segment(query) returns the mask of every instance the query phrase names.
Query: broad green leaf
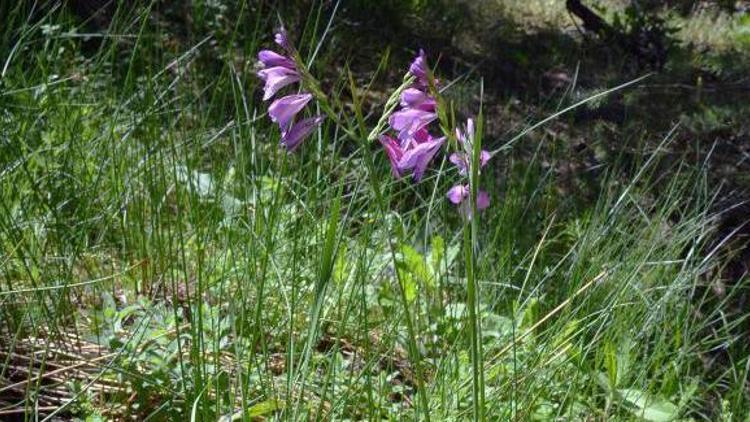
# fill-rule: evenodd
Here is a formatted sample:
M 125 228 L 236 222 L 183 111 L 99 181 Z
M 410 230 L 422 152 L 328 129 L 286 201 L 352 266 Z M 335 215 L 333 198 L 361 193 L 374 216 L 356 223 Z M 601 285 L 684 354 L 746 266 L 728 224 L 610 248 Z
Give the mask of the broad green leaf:
M 616 348 L 612 342 L 608 340 L 604 344 L 604 365 L 606 369 L 608 377 L 608 384 L 611 390 L 617 387 L 618 375 L 618 361 Z
M 626 336 L 620 343 L 616 352 L 617 364 L 617 372 L 616 385 L 623 385 L 630 371 L 631 363 L 631 350 L 633 350 L 634 344 L 633 340 Z
M 407 245 L 401 245 L 401 252 L 403 268 L 416 278 L 415 282 L 419 282 L 430 288 L 434 288 L 434 279 L 430 270 L 427 265 L 423 256 L 413 248 Z
M 679 410 L 677 406 L 670 402 L 662 398 L 657 397 L 636 389 L 617 389 L 618 393 L 621 395 L 622 399 L 635 407 L 630 409 L 633 414 L 645 420 L 653 422 L 665 422 L 674 420 L 678 416 Z
M 347 280 L 349 273 L 349 269 L 346 262 L 346 254 L 343 250 L 337 254 L 337 258 L 335 264 L 333 277 L 334 281 L 337 285 L 341 285 Z
M 247 412 L 247 417 L 256 417 L 260 416 L 279 410 L 283 407 L 279 401 L 275 400 L 268 400 L 256 404 L 249 408 Z
M 533 298 L 524 309 L 520 323 L 520 328 L 531 327 L 538 320 L 539 306 L 538 300 L 535 298 Z
M 219 419 L 220 422 L 231 422 L 245 419 L 246 418 L 257 418 L 284 408 L 283 403 L 275 399 L 270 400 L 262 401 L 250 407 L 244 412 L 240 411 L 233 414 L 224 416 Z
M 403 284 L 404 291 L 408 302 L 413 302 L 416 297 L 417 293 L 417 288 L 416 283 L 413 276 L 409 273 L 405 271 L 400 271 L 400 279 Z
M 438 235 L 434 235 L 431 241 L 430 263 L 432 268 L 432 275 L 439 274 L 442 267 L 445 256 L 445 243 L 443 238 Z

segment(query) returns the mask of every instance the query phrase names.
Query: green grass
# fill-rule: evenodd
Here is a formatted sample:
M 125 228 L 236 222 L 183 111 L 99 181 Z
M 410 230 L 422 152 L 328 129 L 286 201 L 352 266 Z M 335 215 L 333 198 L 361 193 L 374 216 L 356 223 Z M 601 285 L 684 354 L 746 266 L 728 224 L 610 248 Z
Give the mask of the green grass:
M 256 50 L 270 45 L 277 12 L 254 3 L 221 9 L 213 2 L 197 3 L 193 20 L 180 40 L 148 15 L 158 9 L 119 10 L 109 33 L 122 35 L 88 41 L 73 35 L 74 21 L 60 9 L 26 22 L 27 10 L 7 10 L 2 49 L 5 67 L 0 90 L 0 417 L 137 417 L 145 420 L 286 419 L 396 419 L 465 420 L 477 411 L 472 368 L 480 368 L 486 420 L 743 420 L 750 401 L 747 385 L 750 362 L 741 332 L 746 316 L 730 304 L 747 290 L 747 280 L 737 280 L 719 297 L 713 293 L 731 250 L 720 247 L 713 192 L 706 182 L 706 169 L 676 165 L 665 173 L 658 150 L 644 151 L 640 163 L 608 162 L 593 183 L 596 200 L 586 201 L 562 189 L 558 174 L 539 158 L 504 149 L 482 175 L 482 186 L 490 191 L 493 205 L 467 228 L 443 195 L 457 177 L 446 161 L 437 161 L 421 184 L 393 180 L 380 145 L 364 141 L 380 115 L 342 116 L 341 126 L 329 121 L 293 155 L 278 148 L 279 132 L 268 121 L 253 68 Z M 326 46 L 346 41 L 347 34 L 327 29 L 331 9 L 319 6 L 293 32 L 306 59 L 321 45 L 312 67 L 313 75 L 346 63 Z M 350 92 L 348 76 L 324 80 L 327 94 L 333 99 L 380 111 L 386 99 Z M 475 284 L 481 354 L 473 350 L 467 286 Z M 507 140 L 484 138 L 483 144 L 493 149 Z M 354 79 L 363 91 L 371 74 Z M 387 76 L 370 69 L 381 84 Z M 477 114 L 476 104 L 460 112 Z M 226 16 L 236 16 L 236 25 L 227 24 Z M 621 169 L 635 176 L 623 181 Z

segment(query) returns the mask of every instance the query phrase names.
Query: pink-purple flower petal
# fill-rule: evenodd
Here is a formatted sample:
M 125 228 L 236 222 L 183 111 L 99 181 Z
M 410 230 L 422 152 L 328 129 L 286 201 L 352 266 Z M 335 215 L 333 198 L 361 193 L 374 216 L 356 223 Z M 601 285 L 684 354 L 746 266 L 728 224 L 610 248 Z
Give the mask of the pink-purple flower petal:
M 403 174 L 399 167 L 399 163 L 403 155 L 403 151 L 398 141 L 387 135 L 382 135 L 379 139 L 384 148 L 390 163 L 393 176 L 396 178 L 400 178 Z
M 470 188 L 468 185 L 461 184 L 453 186 L 448 192 L 447 196 L 450 202 L 459 207 L 459 212 L 465 217 L 470 220 L 473 213 L 470 199 L 468 200 L 470 196 Z M 479 212 L 489 207 L 490 203 L 490 198 L 488 192 L 481 190 L 477 190 L 477 202 L 476 207 Z
M 452 163 L 458 168 L 460 175 L 464 175 L 468 174 L 468 170 L 470 166 L 471 158 L 467 152 L 455 152 L 450 155 L 449 160 Z M 487 150 L 481 150 L 479 159 L 480 169 L 485 167 L 491 156 Z
M 473 119 L 469 118 L 467 121 L 464 132 L 458 128 L 455 129 L 457 139 L 462 151 L 454 153 L 450 156 L 450 161 L 457 166 L 461 175 L 466 175 L 470 167 L 473 153 L 473 145 L 475 138 L 475 127 Z M 480 150 L 479 161 L 480 169 L 484 167 L 490 159 L 491 157 L 490 153 L 485 150 Z
M 293 152 L 312 132 L 315 129 L 321 124 L 324 119 L 322 115 L 301 120 L 296 123 L 287 131 L 282 134 L 281 144 L 286 148 L 288 152 Z
M 268 109 L 269 115 L 272 121 L 278 124 L 282 131 L 282 132 L 286 131 L 296 114 L 299 113 L 312 98 L 312 95 L 308 93 L 300 94 L 289 95 L 278 99 L 273 102 Z
M 296 65 L 292 59 L 282 55 L 270 50 L 261 50 L 258 54 L 258 58 L 261 64 L 265 67 L 275 67 L 280 66 L 285 67 L 289 69 L 296 69 Z
M 286 86 L 299 81 L 300 79 L 300 75 L 296 70 L 281 66 L 277 66 L 260 70 L 257 74 L 261 79 L 265 81 L 263 101 L 265 101 L 271 98 L 281 89 Z
M 401 171 L 413 169 L 413 176 L 415 181 L 420 181 L 428 165 L 444 142 L 446 138 L 442 137 L 418 144 L 417 144 L 404 152 L 398 166 Z
M 449 157 L 449 161 L 455 165 L 459 169 L 459 174 L 463 175 L 467 174 L 468 170 L 468 163 L 466 159 L 465 154 L 460 152 L 455 152 L 457 153 L 452 153 Z
M 402 107 L 418 109 L 431 112 L 434 112 L 436 108 L 436 103 L 435 99 L 425 92 L 419 89 L 413 88 L 407 88 L 402 94 L 400 103 Z
M 485 150 L 481 150 L 479 159 L 480 163 L 480 168 L 483 168 L 487 163 L 490 160 L 491 156 L 489 152 Z
M 437 114 L 436 113 L 423 110 L 410 108 L 406 108 L 392 114 L 389 119 L 389 123 L 392 128 L 399 132 L 399 138 L 403 141 L 414 136 L 416 132 L 423 128 L 437 118 Z
M 291 50 L 291 45 L 289 41 L 288 35 L 285 29 L 281 28 L 274 36 L 274 40 L 276 44 L 277 44 L 286 50 L 289 51 Z
M 422 128 L 416 131 L 411 137 L 407 137 L 401 141 L 401 145 L 404 150 L 406 150 L 420 144 L 432 141 L 433 137 L 429 133 L 426 127 L 422 127 Z
M 428 70 L 426 62 L 426 55 L 424 50 L 420 49 L 419 53 L 410 65 L 409 72 L 410 73 L 417 78 L 417 83 L 422 86 L 428 86 Z
M 478 190 L 477 195 L 477 209 L 479 210 L 483 210 L 489 207 L 490 203 L 490 199 L 489 195 L 486 191 L 480 190 Z
M 450 202 L 456 205 L 460 204 L 468 195 L 468 188 L 464 185 L 455 185 L 448 191 L 447 196 Z

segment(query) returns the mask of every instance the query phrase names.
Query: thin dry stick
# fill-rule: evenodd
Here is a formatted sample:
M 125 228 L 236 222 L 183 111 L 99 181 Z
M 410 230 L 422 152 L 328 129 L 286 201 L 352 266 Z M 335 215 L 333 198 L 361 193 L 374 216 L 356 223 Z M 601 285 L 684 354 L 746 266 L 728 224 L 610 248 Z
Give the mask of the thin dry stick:
M 111 354 L 104 355 L 82 362 L 38 375 L 29 379 L 22 381 L 0 388 L 0 394 L 13 388 L 16 387 L 25 385 L 31 382 L 34 382 L 43 377 L 48 377 L 74 369 L 81 367 L 86 366 L 98 361 L 113 357 L 119 354 L 116 353 L 109 353 Z
M 0 388 L 0 394 L 6 391 L 11 390 L 20 386 L 24 386 L 28 383 L 37 381 L 41 377 L 49 377 L 71 370 L 89 365 L 98 368 L 94 363 L 117 355 L 119 353 L 108 353 L 110 354 L 103 355 L 93 358 L 71 365 L 61 367 L 58 369 L 40 374 L 32 378 L 12 384 Z M 64 356 L 76 359 L 83 359 L 83 357 L 69 353 L 59 349 L 51 349 L 55 352 Z M 159 338 L 175 333 L 177 328 L 174 328 L 149 340 L 154 341 Z M 7 355 L 5 352 L 0 351 L 0 354 Z M 55 366 L 61 366 L 61 363 L 56 363 Z M 179 328 L 183 328 L 190 324 L 186 324 Z
M 17 414 L 26 413 L 28 409 L 22 408 L 17 408 L 19 409 L 0 410 L 0 416 L 7 415 L 13 415 Z M 52 411 L 58 408 L 58 406 L 40 406 L 33 409 L 40 412 Z

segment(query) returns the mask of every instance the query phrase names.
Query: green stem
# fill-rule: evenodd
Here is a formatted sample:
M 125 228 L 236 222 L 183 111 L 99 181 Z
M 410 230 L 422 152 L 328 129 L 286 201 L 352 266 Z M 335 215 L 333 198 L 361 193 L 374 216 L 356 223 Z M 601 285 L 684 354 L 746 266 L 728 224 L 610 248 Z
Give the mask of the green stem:
M 347 120 L 341 119 L 329 101 L 328 97 L 322 92 L 316 79 L 306 70 L 303 70 L 305 86 L 311 91 L 318 101 L 320 107 L 336 125 L 355 141 L 359 142 L 362 149 L 370 184 L 375 197 L 381 215 L 385 216 L 388 212 L 388 206 L 383 196 L 379 180 L 378 180 L 373 159 L 368 150 L 370 146 L 369 139 L 356 90 L 351 74 L 349 74 L 355 112 L 356 127 L 352 129 Z M 423 374 L 421 368 L 421 359 L 417 343 L 415 330 L 403 281 L 398 270 L 396 270 L 396 275 L 399 286 L 400 300 L 404 310 L 408 337 L 407 346 L 411 361 L 414 365 L 416 387 L 420 405 L 426 421 L 430 422 L 429 409 L 429 402 L 423 379 Z M 392 262 L 396 268 L 397 257 L 394 245 L 390 235 L 390 228 L 386 226 L 388 244 Z M 346 109 L 335 100 L 334 104 L 338 110 Z M 399 238 L 403 237 L 403 233 L 398 233 Z M 408 76 L 404 81 L 409 81 Z M 395 100 L 390 99 L 389 103 Z
M 415 331 L 405 290 L 403 281 L 397 268 L 395 271 L 398 283 L 401 303 L 404 309 L 405 316 L 408 335 L 408 347 L 411 360 L 414 364 L 415 374 L 419 400 L 426 421 L 430 421 L 427 393 L 424 386 L 421 365 L 421 358 L 418 350 Z M 385 216 L 387 213 L 387 207 L 381 192 L 379 183 L 374 171 L 374 164 L 370 155 L 366 153 L 364 154 L 371 184 L 381 211 L 381 215 Z M 397 261 L 395 250 L 391 237 L 387 236 L 392 261 L 395 268 Z M 368 145 L 366 138 L 359 138 L 365 149 Z M 403 233 L 399 233 L 400 239 Z
M 475 270 L 476 262 L 476 245 L 478 245 L 478 216 L 477 200 L 480 177 L 480 158 L 483 122 L 480 110 L 475 133 L 466 135 L 473 138 L 470 172 L 470 204 L 471 210 L 468 216 L 469 220 L 464 226 L 464 243 L 466 267 L 471 342 L 474 420 L 479 421 L 484 421 L 485 397 L 482 342 L 481 335 L 481 318 L 479 314 L 478 292 L 479 288 L 476 278 Z
M 480 327 L 478 315 L 477 286 L 474 269 L 473 236 L 473 229 L 475 218 L 470 224 L 465 224 L 463 229 L 464 239 L 464 255 L 466 268 L 467 286 L 467 299 L 469 311 L 469 319 L 468 323 L 469 327 L 471 347 L 473 412 L 473 419 L 476 421 L 484 421 L 484 398 L 482 356 L 480 333 Z

